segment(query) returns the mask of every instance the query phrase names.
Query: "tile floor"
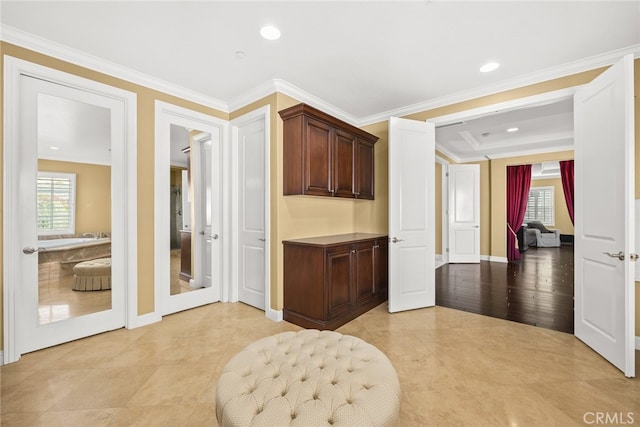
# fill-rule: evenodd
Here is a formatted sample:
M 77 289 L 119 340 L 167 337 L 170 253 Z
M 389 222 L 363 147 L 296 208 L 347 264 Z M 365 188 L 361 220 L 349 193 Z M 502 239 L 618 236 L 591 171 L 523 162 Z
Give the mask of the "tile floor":
M 358 336 L 375 345 L 387 354 L 398 373 L 403 391 L 401 414 L 402 426 L 456 425 L 483 426 L 576 426 L 591 420 L 591 413 L 631 414 L 635 423 L 640 423 L 640 379 L 628 379 L 572 335 L 441 307 L 435 307 L 390 315 L 383 304 L 340 328 L 339 332 Z M 191 426 L 215 425 L 215 382 L 227 361 L 244 346 L 261 337 L 299 328 L 286 322 L 275 323 L 265 319 L 263 312 L 242 304 L 217 303 L 165 317 L 162 322 L 132 330 L 118 330 L 25 355 L 17 362 L 0 368 L 0 414 L 3 426 Z

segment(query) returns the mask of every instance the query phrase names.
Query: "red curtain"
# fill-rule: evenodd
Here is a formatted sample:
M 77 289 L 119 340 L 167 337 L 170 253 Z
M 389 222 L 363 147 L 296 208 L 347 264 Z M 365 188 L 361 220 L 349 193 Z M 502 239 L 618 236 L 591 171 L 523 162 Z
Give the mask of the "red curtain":
M 568 211 L 572 224 L 574 223 L 574 160 L 570 160 L 566 161 L 559 161 L 560 166 L 561 178 L 565 199 Z
M 520 254 L 517 245 L 517 231 L 521 228 L 524 218 L 528 201 L 531 178 L 531 165 L 522 165 L 518 166 L 507 166 L 507 257 L 509 261 L 520 260 Z

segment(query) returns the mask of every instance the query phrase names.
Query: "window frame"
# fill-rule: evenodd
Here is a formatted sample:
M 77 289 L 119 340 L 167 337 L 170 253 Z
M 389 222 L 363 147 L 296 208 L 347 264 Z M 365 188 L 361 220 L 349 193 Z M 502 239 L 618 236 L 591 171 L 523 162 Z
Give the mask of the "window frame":
M 63 235 L 75 235 L 76 223 L 76 208 L 77 178 L 75 173 L 65 172 L 39 171 L 37 174 L 36 186 L 38 180 L 42 178 L 59 179 L 63 178 L 69 180 L 70 186 L 70 194 L 69 201 L 70 205 L 69 220 L 69 227 L 64 229 L 47 230 L 43 230 L 38 227 L 40 217 L 38 212 L 38 208 L 36 204 L 36 221 L 37 235 L 40 236 Z M 36 200 L 37 198 L 37 188 L 36 190 Z
M 548 226 L 555 226 L 555 186 L 540 186 L 538 187 L 530 187 L 527 202 L 527 206 L 526 208 L 523 222 L 526 223 L 530 221 L 540 221 L 543 225 Z M 551 195 L 550 199 L 551 201 L 551 217 L 550 221 L 544 221 L 538 218 L 534 218 L 532 219 L 527 217 L 527 213 L 529 209 L 529 200 L 531 197 L 531 191 L 550 191 Z

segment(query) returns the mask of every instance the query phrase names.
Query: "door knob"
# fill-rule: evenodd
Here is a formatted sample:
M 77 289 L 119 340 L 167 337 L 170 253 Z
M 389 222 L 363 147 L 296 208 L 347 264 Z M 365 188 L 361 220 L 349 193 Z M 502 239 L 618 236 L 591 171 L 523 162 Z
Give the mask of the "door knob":
M 259 238 L 258 240 L 262 242 L 265 242 L 267 240 L 264 238 Z
M 217 240 L 219 237 L 219 235 L 218 234 L 214 234 L 210 236 L 213 240 Z
M 23 253 L 28 255 L 31 254 L 35 253 L 39 251 L 39 248 L 29 247 L 24 247 L 22 251 L 23 251 Z
M 607 255 L 610 257 L 614 258 L 618 258 L 619 260 L 623 260 L 625 259 L 625 255 L 623 251 L 620 251 L 620 252 L 616 254 L 612 254 L 608 252 L 603 252 L 603 254 Z
M 403 239 L 398 239 L 395 237 L 393 237 L 391 241 L 393 242 L 391 243 L 395 243 L 400 242 L 405 240 Z

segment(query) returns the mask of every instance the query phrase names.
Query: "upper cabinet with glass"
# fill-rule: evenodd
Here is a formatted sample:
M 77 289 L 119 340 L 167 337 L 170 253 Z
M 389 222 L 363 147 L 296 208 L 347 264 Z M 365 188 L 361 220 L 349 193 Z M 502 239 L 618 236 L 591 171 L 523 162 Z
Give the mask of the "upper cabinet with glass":
M 283 189 L 284 195 L 307 195 L 367 199 L 374 199 L 374 147 L 377 137 L 303 103 L 278 112 L 284 122 L 284 178 Z

